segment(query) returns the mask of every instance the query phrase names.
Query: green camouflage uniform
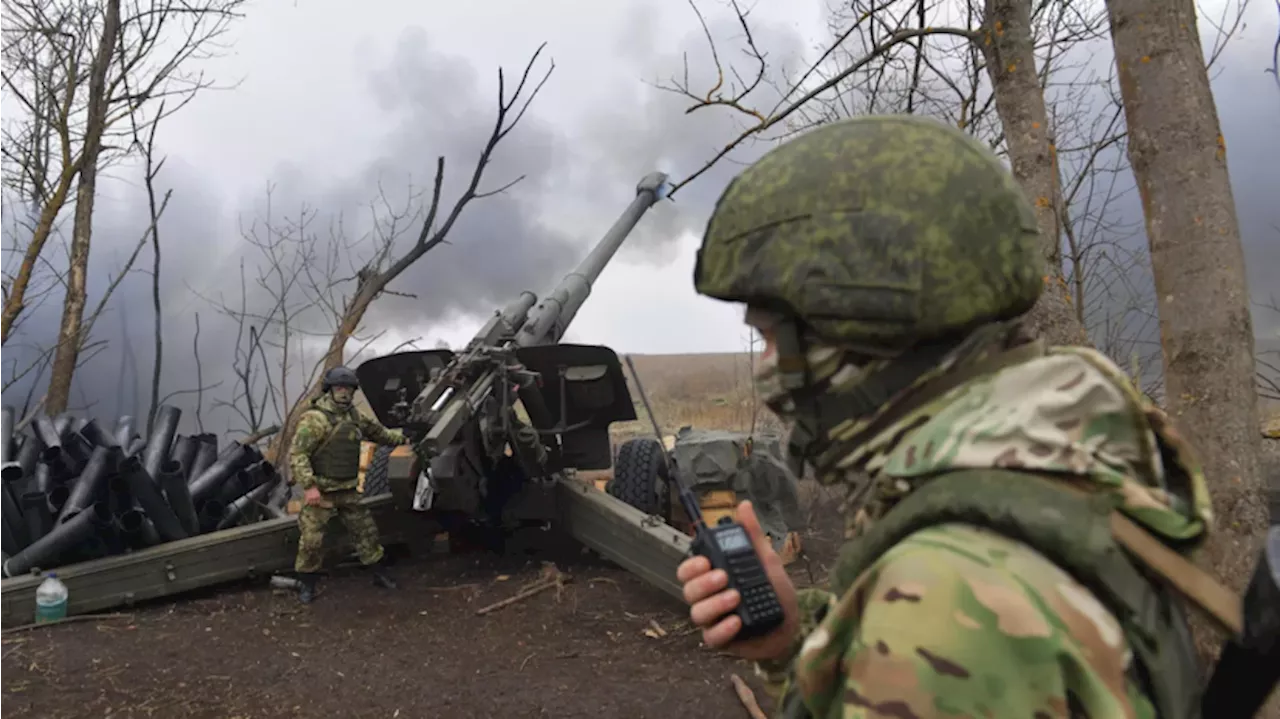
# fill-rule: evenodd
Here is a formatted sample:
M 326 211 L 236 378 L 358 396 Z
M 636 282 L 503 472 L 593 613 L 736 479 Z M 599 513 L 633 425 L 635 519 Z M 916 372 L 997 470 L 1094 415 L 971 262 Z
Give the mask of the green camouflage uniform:
M 298 519 L 300 535 L 295 567 L 298 573 L 314 573 L 320 569 L 323 557 L 323 540 L 326 526 L 335 515 L 344 523 L 363 565 L 374 565 L 384 556 L 379 533 L 370 511 L 360 503 L 361 496 L 357 489 L 360 443 L 363 439 L 386 445 L 405 444 L 409 442 L 399 430 L 388 430 L 375 419 L 364 416 L 353 406 L 339 407 L 328 393 L 312 401 L 312 406 L 301 416 L 291 445 L 290 462 L 292 481 L 305 490 L 316 486 L 322 493 L 322 502 L 330 506 L 303 505 Z
M 1109 529 L 1113 510 L 1180 552 L 1202 542 L 1212 520 L 1204 478 L 1189 450 L 1109 359 L 1088 349 L 1048 348 L 1023 336 L 1015 320 L 1032 306 L 1044 287 L 1034 214 L 1012 178 L 989 150 L 953 128 L 919 118 L 871 117 L 825 126 L 783 144 L 735 178 L 717 203 L 694 272 L 699 293 L 748 304 L 748 319 L 775 325 L 777 353 L 765 358 L 758 379 L 762 396 L 792 428 L 790 451 L 812 465 L 820 483 L 846 487 L 847 538 L 827 589 L 800 590 L 801 633 L 787 655 L 756 666 L 779 698 L 779 715 L 794 717 L 1196 717 L 1199 680 L 1180 608 L 1166 589 L 1116 546 Z

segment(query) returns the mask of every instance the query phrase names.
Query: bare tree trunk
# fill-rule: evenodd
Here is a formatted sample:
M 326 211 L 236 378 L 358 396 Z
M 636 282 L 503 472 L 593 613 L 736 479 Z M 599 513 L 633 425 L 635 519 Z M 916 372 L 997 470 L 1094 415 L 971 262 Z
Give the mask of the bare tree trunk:
M 63 209 L 73 181 L 76 175 L 76 168 L 73 164 L 64 167 L 53 194 L 43 206 L 31 239 L 24 251 L 23 259 L 15 276 L 9 293 L 5 298 L 2 312 L 0 312 L 0 344 L 7 342 L 19 316 L 25 308 L 26 293 L 34 272 L 36 264 L 52 232 L 57 216 Z
M 499 194 L 520 181 L 523 176 L 493 191 L 481 191 L 479 186 L 496 147 L 515 127 L 554 69 L 554 61 L 524 100 L 522 97 L 532 69 L 545 46 L 545 42 L 534 52 L 513 92 L 508 97 L 503 69 L 498 70 L 498 89 L 499 107 L 491 133 L 474 166 L 467 187 L 447 212 L 442 212 L 440 201 L 445 173 L 445 157 L 438 157 L 431 196 L 415 242 L 402 254 L 391 260 L 389 250 L 366 263 L 357 273 L 355 292 L 342 303 L 341 313 L 335 312 L 335 328 L 317 376 L 311 380 L 311 385 L 289 404 L 281 430 L 270 443 L 266 456 L 282 466 L 292 440 L 297 419 L 318 391 L 324 372 L 343 363 L 345 346 L 358 329 L 372 302 L 399 276 L 427 253 L 444 241 L 460 216 L 472 201 Z M 382 260 L 389 260 L 389 264 L 380 267 Z
M 161 270 L 161 246 L 159 238 L 159 221 L 163 208 L 157 206 L 154 180 L 164 160 L 158 166 L 154 162 L 154 139 L 159 123 L 153 123 L 149 129 L 149 135 L 144 152 L 146 167 L 144 182 L 147 191 L 150 220 L 150 231 L 153 253 L 152 285 L 154 357 L 147 425 L 148 434 L 152 430 L 159 405 L 163 358 L 162 312 L 160 294 Z M 165 103 L 161 102 L 158 115 L 163 116 Z M 197 389 L 200 381 L 197 377 Z
M 147 426 L 149 433 L 152 428 L 159 404 L 160 386 L 162 374 L 163 350 L 162 325 L 162 314 L 160 298 L 160 283 L 161 251 L 157 224 L 154 214 L 156 207 L 153 192 L 150 201 L 150 206 L 153 214 L 152 225 L 153 269 L 152 291 L 154 324 L 153 328 L 154 354 L 153 368 L 150 391 L 150 401 Z
M 1254 341 L 1243 253 L 1222 137 L 1198 33 L 1194 0 L 1108 0 L 1112 37 L 1128 131 L 1128 154 L 1141 197 L 1158 299 L 1167 409 L 1183 434 L 1194 439 L 1210 485 L 1217 522 L 1205 559 L 1231 587 L 1242 588 L 1250 576 L 1260 535 L 1266 528 L 1265 492 L 1259 466 L 1259 416 L 1254 376 Z
M 66 295 L 47 396 L 46 411 L 53 415 L 66 410 L 81 346 L 82 323 L 86 301 L 86 285 L 99 154 L 102 148 L 102 136 L 106 126 L 108 103 L 106 76 L 118 41 L 120 18 L 120 0 L 106 0 L 101 39 L 90 71 L 86 126 L 77 193 L 68 270 Z
M 1050 134 L 1043 92 L 1036 69 L 1029 0 L 985 0 L 982 48 L 999 118 L 1003 127 L 1013 173 L 1034 203 L 1045 256 L 1046 292 L 1028 315 L 1028 329 L 1051 344 L 1090 344 L 1084 328 L 1072 306 L 1062 269 L 1060 208 L 1063 203 L 1056 149 Z

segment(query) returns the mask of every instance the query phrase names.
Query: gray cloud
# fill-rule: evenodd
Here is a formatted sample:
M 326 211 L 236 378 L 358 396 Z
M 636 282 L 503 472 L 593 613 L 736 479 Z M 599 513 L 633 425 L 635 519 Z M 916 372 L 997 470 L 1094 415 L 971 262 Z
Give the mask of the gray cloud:
M 204 418 L 216 431 L 236 421 L 228 409 L 210 409 L 212 399 L 229 399 L 237 326 L 203 298 L 237 307 L 241 301 L 239 265 L 244 262 L 249 285 L 244 300 L 251 313 L 267 311 L 272 297 L 254 281 L 263 264 L 261 253 L 237 236 L 237 225 L 263 233 L 265 221 L 282 228 L 306 206 L 316 213 L 309 227 L 324 248 L 339 217 L 345 238 L 355 243 L 376 228 L 369 204 L 383 193 L 392 207 L 405 205 L 411 181 L 415 192 L 429 191 L 438 154 L 448 158 L 442 212 L 447 210 L 469 180 L 475 160 L 493 125 L 496 107 L 496 71 L 435 50 L 429 32 L 408 27 L 384 53 L 373 53 L 364 101 L 389 129 L 358 166 L 334 169 L 324 178 L 287 162 L 272 172 L 271 215 L 267 218 L 265 179 L 257 191 L 224 198 L 179 157 L 171 157 L 159 182 L 175 191 L 160 226 L 164 261 L 162 276 L 165 352 L 161 394 L 195 388 L 196 362 L 192 349 L 196 312 L 200 314 L 201 367 L 205 385 L 222 384 L 204 394 Z M 642 43 L 631 45 L 637 88 L 608 88 L 575 127 L 552 125 L 538 101 L 493 156 L 480 189 L 493 189 L 523 174 L 526 178 L 504 194 L 475 201 L 465 212 L 448 239 L 400 277 L 366 315 L 364 326 L 424 335 L 430 347 L 432 326 L 486 314 L 526 289 L 545 293 L 596 242 L 633 196 L 639 177 L 658 168 L 681 178 L 730 135 L 733 119 L 710 111 L 684 117 L 685 99 L 644 87 L 638 112 L 612 109 L 634 106 L 642 77 L 671 75 L 681 66 L 681 52 L 645 58 Z M 151 252 L 147 248 L 95 327 L 95 336 L 111 342 L 77 373 L 72 402 L 100 416 L 145 412 L 152 362 L 150 276 Z M 702 224 L 715 194 L 734 170 L 731 165 L 715 170 L 668 202 L 652 209 L 616 261 L 669 262 L 675 237 Z M 96 297 L 146 226 L 145 200 L 132 177 L 104 194 L 96 214 L 90 293 Z M 61 302 L 53 301 L 30 314 L 27 338 L 33 346 L 48 346 L 56 331 Z M 705 41 L 697 27 L 682 40 L 694 67 L 708 68 Z M 297 317 L 298 332 L 322 333 L 329 327 L 325 314 L 312 308 Z M 34 354 L 16 345 L 6 348 L 5 367 L 30 363 Z M 800 39 L 791 32 L 772 32 L 761 41 L 798 49 Z M 6 391 L 6 403 L 21 403 L 35 375 Z M 351 252 L 355 264 L 368 257 L 373 245 L 366 239 Z M 192 411 L 195 395 L 182 393 L 171 402 Z M 506 67 L 508 93 L 519 80 L 520 67 Z M 400 253 L 418 232 L 415 223 L 397 243 Z M 314 351 L 291 369 L 295 376 L 317 358 Z M 194 431 L 194 416 L 188 412 L 183 431 Z M 712 77 L 702 71 L 693 81 L 710 83 Z M 533 70 L 531 84 L 540 77 L 545 64 Z
M 496 152 L 482 187 L 493 188 L 522 175 L 526 178 L 502 195 L 474 202 L 451 233 L 449 244 L 435 249 L 393 285 L 393 289 L 416 295 L 416 299 L 388 296 L 380 300 L 370 316 L 372 324 L 416 327 L 427 333 L 436 321 L 484 315 L 525 289 L 541 293 L 552 288 L 603 234 L 630 201 L 639 178 L 661 169 L 678 181 L 714 152 L 734 130 L 735 118 L 709 110 L 685 116 L 688 100 L 639 83 L 647 75 L 666 77 L 678 72 L 687 51 L 696 88 L 714 80 L 706 41 L 696 26 L 679 42 L 680 52 L 635 60 L 636 87 L 611 88 L 599 93 L 575 127 L 554 126 L 542 119 L 538 103 Z M 458 195 L 491 128 L 495 104 L 493 71 L 480 72 L 464 59 L 432 53 L 429 34 L 417 27 L 404 30 L 386 62 L 369 73 L 369 88 L 378 112 L 394 119 L 394 126 L 368 166 L 330 186 L 309 187 L 305 181 L 292 183 L 291 195 L 322 199 L 324 209 L 351 217 L 383 188 L 402 197 L 409 176 L 421 190 L 430 182 L 436 153 L 448 150 L 450 168 L 445 188 L 446 201 Z M 727 162 L 680 192 L 675 202 L 660 203 L 645 216 L 616 261 L 669 263 L 674 239 L 687 231 L 699 231 L 716 195 L 736 168 Z M 800 52 L 800 39 L 793 32 L 765 27 L 760 42 L 780 53 Z M 752 102 L 770 102 L 768 83 L 751 97 Z M 518 68 L 507 68 L 508 91 L 518 82 Z M 370 229 L 368 221 L 347 224 L 355 235 Z M 644 89 L 638 112 L 634 100 L 636 88 Z M 733 26 L 723 22 L 718 34 L 728 34 Z
M 715 63 L 708 43 L 692 12 L 687 14 L 687 27 L 673 51 L 659 55 L 644 51 L 654 44 L 649 35 L 656 31 L 638 7 L 632 11 L 636 21 L 619 40 L 620 50 L 636 67 L 637 84 L 601 94 L 585 113 L 574 148 L 583 168 L 578 189 L 582 196 L 599 203 L 606 197 L 625 197 L 638 178 L 655 168 L 667 172 L 676 183 L 696 171 L 753 120 L 723 107 L 710 107 L 687 113 L 694 100 L 665 89 L 685 80 L 684 73 L 688 68 L 688 86 L 695 92 L 707 92 L 716 82 Z M 655 208 L 619 255 L 624 261 L 665 263 L 671 259 L 670 246 L 661 244 L 688 232 L 700 234 L 715 200 L 733 175 L 768 149 L 766 143 L 750 142 L 679 191 L 672 200 Z M 789 24 L 761 22 L 752 28 L 755 41 L 769 56 L 770 66 L 764 79 L 743 101 L 743 105 L 768 110 L 779 100 L 779 91 L 805 49 L 804 40 Z M 719 45 L 722 58 L 730 56 L 748 83 L 754 79 L 749 66 L 738 59 L 741 31 L 732 15 L 709 19 L 709 30 Z M 726 95 L 733 80 L 726 78 Z M 641 102 L 632 100 L 639 93 Z
M 165 164 L 162 183 L 175 189 L 160 226 L 163 259 L 161 301 L 165 319 L 166 365 L 161 394 L 196 386 L 191 346 L 194 323 L 192 309 L 200 311 L 202 323 L 216 335 L 219 330 L 211 310 L 187 301 L 182 282 L 218 264 L 219 225 L 223 207 L 197 173 L 177 160 Z M 139 255 L 130 274 L 118 286 L 94 325 L 91 348 L 81 355 L 82 364 L 72 385 L 72 405 L 109 418 L 145 410 L 153 362 L 153 305 L 150 274 L 153 258 L 149 244 Z M 146 202 L 114 182 L 95 207 L 93 246 L 89 271 L 87 320 L 113 278 L 117 278 L 148 224 Z M 53 347 L 62 311 L 61 291 L 50 300 L 26 312 L 20 332 L 4 348 L 3 376 L 8 386 L 16 373 L 27 369 L 39 362 L 43 348 Z M 39 368 L 4 390 L 4 404 L 21 407 L 29 397 L 38 402 L 49 378 Z M 26 238 L 6 224 L 5 249 Z M 124 168 L 115 175 L 135 179 Z M 180 395 L 175 403 L 184 407 L 186 398 Z M 206 373 L 211 370 L 212 359 L 206 357 Z M 63 231 L 71 230 L 69 217 Z
M 479 189 L 491 191 L 523 175 L 525 179 L 504 194 L 473 201 L 449 235 L 448 243 L 433 250 L 392 285 L 395 290 L 417 295 L 416 299 L 385 297 L 375 306 L 374 321 L 428 327 L 435 318 L 485 313 L 526 288 L 540 291 L 553 285 L 552 274 L 572 264 L 580 239 L 543 220 L 542 202 L 555 193 L 558 180 L 570 172 L 563 133 L 541 119 L 537 103 L 496 150 Z M 476 160 L 492 129 L 496 110 L 496 78 L 492 68 L 480 73 L 464 59 L 433 52 L 428 34 L 419 27 L 404 30 L 386 61 L 369 72 L 369 93 L 378 113 L 394 123 L 370 163 L 333 184 L 295 187 L 293 193 L 318 199 L 327 212 L 340 211 L 350 219 L 350 234 L 358 236 L 372 229 L 368 214 L 358 210 L 379 195 L 380 185 L 394 199 L 391 204 L 402 206 L 410 179 L 419 192 L 429 193 L 438 154 L 446 155 L 446 177 L 440 212 L 441 220 L 469 181 Z M 505 81 L 510 94 L 519 81 L 521 67 L 507 67 Z M 524 96 L 529 95 L 547 66 L 544 59 L 534 70 Z M 396 245 L 399 254 L 415 239 L 408 235 Z M 406 234 L 417 235 L 416 224 Z
M 544 293 L 579 260 L 631 199 L 637 179 L 659 169 L 678 179 L 693 171 L 742 128 L 744 119 L 721 107 L 685 114 L 690 100 L 645 85 L 681 74 L 687 50 L 694 89 L 706 89 L 715 81 L 704 36 L 690 12 L 675 43 L 659 42 L 664 31 L 644 4 L 633 3 L 611 61 L 632 67 L 633 84 L 579 88 L 585 106 L 568 115 L 540 100 L 494 156 L 483 186 L 489 190 L 523 174 L 527 179 L 504 194 L 474 203 L 449 238 L 392 285 L 397 294 L 380 298 L 365 319 L 365 328 L 390 328 L 435 345 L 435 328 L 488 313 L 525 289 Z M 296 165 L 282 164 L 253 190 L 226 197 L 224 188 L 174 153 L 160 181 L 175 191 L 161 228 L 164 251 L 165 369 L 161 394 L 195 387 L 195 364 L 191 349 L 195 312 L 200 314 L 203 382 L 224 384 L 204 396 L 207 428 L 220 432 L 234 421 L 230 411 L 209 408 L 211 397 L 228 398 L 236 327 L 188 289 L 238 302 L 240 260 L 253 269 L 260 259 L 236 234 L 237 217 L 247 224 L 263 211 L 265 181 L 276 183 L 273 204 L 276 219 L 306 203 L 319 212 L 312 228 L 323 237 L 338 215 L 349 238 L 358 238 L 371 229 L 368 205 L 383 187 L 394 205 L 404 201 L 410 177 L 416 190 L 429 188 L 437 154 L 447 155 L 446 207 L 456 197 L 492 124 L 496 102 L 495 69 L 439 50 L 432 32 L 410 27 L 384 48 L 371 44 L 358 62 L 367 63 L 365 94 L 353 99 L 386 132 L 367 148 L 346 146 L 338 155 L 363 159 L 316 172 L 315 159 L 330 154 L 323 144 Z M 1280 94 L 1260 70 L 1270 45 L 1251 36 L 1232 44 L 1215 84 L 1249 262 L 1251 290 L 1260 298 L 1278 274 L 1280 245 L 1269 231 L 1278 218 L 1272 206 L 1279 149 L 1271 141 Z M 112 343 L 82 368 L 72 396 L 103 417 L 146 409 L 152 350 L 149 276 L 138 271 L 121 286 L 94 333 Z M 654 209 L 645 218 L 614 263 L 669 264 L 680 234 L 700 231 L 715 198 L 733 174 L 768 148 L 764 143 L 748 146 Z M 91 297 L 96 297 L 146 225 L 145 208 L 133 177 L 110 186 L 96 211 Z M 787 24 L 765 24 L 752 30 L 777 67 L 805 50 L 803 39 Z M 26 340 L 47 344 L 55 334 L 61 307 L 56 297 L 30 314 Z M 1150 293 L 1150 275 L 1134 272 L 1133 287 L 1117 307 Z M 1153 323 L 1131 315 L 1128 334 L 1146 342 L 1155 338 Z M 727 42 L 738 33 L 731 16 L 712 19 L 712 35 Z M 1142 218 L 1132 192 L 1114 212 L 1131 223 Z M 182 431 L 193 431 L 194 396 L 185 393 L 172 401 L 187 411 Z M 31 352 L 16 345 L 5 347 L 5 368 L 30 359 Z M 768 108 L 777 97 L 767 82 L 751 100 Z M 312 309 L 302 330 L 324 331 L 324 314 Z M 22 382 L 5 392 L 5 404 L 20 404 L 27 387 Z M 263 308 L 268 299 L 260 288 L 250 287 L 249 305 Z M 670 282 L 689 283 L 688 268 L 673 268 Z M 521 66 L 507 64 L 507 87 L 513 87 Z M 1259 331 L 1279 325 L 1256 313 Z M 1139 234 L 1123 244 L 1140 251 L 1144 242 Z M 143 250 L 138 269 L 150 267 L 150 251 Z M 120 341 L 125 317 L 130 344 Z

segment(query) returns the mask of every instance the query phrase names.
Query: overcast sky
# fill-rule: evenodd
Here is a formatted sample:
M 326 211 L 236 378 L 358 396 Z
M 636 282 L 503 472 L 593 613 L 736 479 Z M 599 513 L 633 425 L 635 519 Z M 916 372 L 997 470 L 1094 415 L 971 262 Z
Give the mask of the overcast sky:
M 680 48 L 703 49 L 696 18 L 685 1 L 596 3 L 560 1 L 542 3 L 496 2 L 452 6 L 414 2 L 379 2 L 362 15 L 341 1 L 258 4 L 241 26 L 234 52 L 216 65 L 218 76 L 244 78 L 236 91 L 207 95 L 164 128 L 167 149 L 201 171 L 207 192 L 216 192 L 228 214 L 254 200 L 269 177 L 292 195 L 316 201 L 316 195 L 337 194 L 345 201 L 366 202 L 373 171 L 390 187 L 402 187 L 409 172 L 418 186 L 429 182 L 436 154 L 445 154 L 452 173 L 470 172 L 476 153 L 494 118 L 497 67 L 505 67 L 510 88 L 532 52 L 545 40 L 544 58 L 555 62 L 554 72 L 525 119 L 499 148 L 486 184 L 493 188 L 522 173 L 529 177 L 510 193 L 519 203 L 479 201 L 472 206 L 452 245 L 434 250 L 397 289 L 437 299 L 433 303 L 388 296 L 379 307 L 409 325 L 395 334 L 464 343 L 478 327 L 474 315 L 441 322 L 441 312 L 485 313 L 526 289 L 544 293 L 577 262 L 631 201 L 637 180 L 655 170 L 682 177 L 716 151 L 736 125 L 723 116 L 685 119 L 684 100 L 647 85 L 680 69 Z M 572 329 L 573 338 L 612 345 L 621 351 L 692 352 L 738 350 L 743 332 L 738 311 L 692 293 L 692 254 L 710 202 L 735 168 L 731 165 L 647 214 L 629 243 L 600 279 Z M 779 20 L 782 2 L 758 12 L 778 53 L 799 53 L 822 17 L 818 4 Z
M 636 181 L 655 169 L 681 178 L 711 156 L 739 125 L 727 112 L 682 113 L 688 102 L 647 85 L 681 69 L 681 51 L 688 49 L 696 83 L 709 79 L 700 27 L 686 0 L 571 1 L 459 3 L 455 6 L 411 0 L 274 2 L 252 2 L 229 36 L 230 49 L 203 69 L 233 89 L 204 93 L 160 128 L 158 141 L 169 158 L 160 182 L 175 192 L 161 229 L 169 274 L 164 281 L 166 337 L 189 355 L 192 315 L 199 310 L 210 352 L 230 353 L 214 328 L 210 305 L 187 290 L 238 297 L 237 265 L 246 248 L 237 228 L 262 210 L 265 185 L 274 182 L 273 207 L 277 218 L 307 202 L 321 211 L 319 223 L 341 210 L 352 228 L 380 183 L 393 197 L 429 183 L 437 154 L 448 157 L 447 200 L 471 164 L 494 119 L 497 67 L 506 67 L 509 88 L 538 44 L 548 44 L 535 75 L 553 58 L 556 70 L 522 123 L 498 149 L 484 185 L 491 189 L 523 173 L 529 177 L 505 196 L 473 203 L 453 236 L 392 287 L 417 296 L 380 298 L 364 324 L 385 331 L 381 349 L 418 336 L 426 348 L 441 339 L 458 347 L 477 329 L 484 315 L 526 289 L 544 293 L 585 254 L 632 198 Z M 739 167 L 727 163 L 651 211 L 598 283 L 565 339 L 648 353 L 741 351 L 747 342 L 739 308 L 696 296 L 691 285 L 694 250 L 714 197 Z M 1250 264 L 1250 282 L 1255 296 L 1280 274 L 1280 208 L 1276 208 L 1280 90 L 1264 72 L 1278 25 L 1274 6 L 1254 0 L 1246 23 L 1222 60 L 1215 88 Z M 823 36 L 824 1 L 758 0 L 752 15 L 757 40 L 774 61 L 797 65 Z M 94 247 L 96 267 L 117 265 L 142 226 L 136 187 L 119 181 L 102 185 Z M 120 290 L 120 305 L 142 310 L 128 319 L 130 334 L 146 338 L 151 320 L 145 275 Z M 731 35 L 734 21 L 721 3 L 702 2 L 716 35 Z M 87 373 L 91 386 L 116 388 L 118 358 Z M 1259 316 L 1259 334 L 1275 336 L 1277 321 Z M 119 313 L 102 321 L 114 335 L 121 321 Z M 175 373 L 191 370 L 187 359 L 174 358 Z M 150 347 L 137 349 L 144 372 Z
M 310 179 L 284 191 L 304 198 L 343 184 L 366 190 L 363 174 L 374 162 L 392 160 L 397 167 L 382 174 L 389 186 L 410 170 L 419 184 L 428 182 L 435 154 L 446 154 L 454 172 L 469 170 L 479 126 L 486 132 L 492 120 L 497 66 L 514 75 L 543 40 L 557 67 L 526 121 L 501 148 L 490 182 L 503 182 L 502 164 L 530 174 L 537 191 L 519 188 L 540 206 L 526 208 L 528 220 L 546 225 L 552 240 L 535 246 L 495 238 L 483 245 L 498 250 L 502 261 L 529 260 L 537 271 L 501 270 L 502 279 L 547 278 L 527 289 L 546 292 L 553 277 L 569 268 L 631 198 L 631 185 L 648 171 L 661 170 L 682 177 L 716 149 L 732 123 L 698 123 L 679 112 L 687 102 L 646 85 L 675 71 L 679 49 L 702 50 L 696 18 L 685 0 L 604 3 L 575 1 L 458 3 L 380 2 L 354 14 L 350 2 L 256 3 L 236 29 L 234 51 L 208 66 L 213 77 L 241 81 L 236 90 L 207 94 L 163 127 L 164 149 L 200 171 L 205 192 L 215 196 L 231 220 L 270 181 Z M 741 347 L 743 333 L 737 309 L 695 295 L 690 284 L 696 235 L 685 232 L 658 248 L 646 243 L 650 263 L 627 252 L 606 271 L 574 325 L 574 336 L 629 351 L 664 352 L 734 351 Z M 1247 236 L 1266 232 L 1279 217 L 1249 221 L 1271 210 L 1275 189 L 1280 92 L 1262 72 L 1277 21 L 1274 8 L 1254 0 L 1248 22 L 1228 50 L 1215 84 L 1225 93 L 1220 108 Z M 774 35 L 760 41 L 776 56 L 797 55 L 820 37 L 824 3 L 761 0 L 751 19 Z M 475 256 L 458 245 L 440 248 L 424 261 L 424 281 L 465 287 L 460 256 Z M 681 229 L 701 229 L 712 199 L 730 173 L 722 171 L 677 197 L 691 215 Z M 475 331 L 472 317 L 440 327 L 431 307 L 421 307 L 423 328 L 406 328 L 408 336 L 428 335 L 461 344 Z M 582 208 L 567 194 L 603 185 L 592 193 L 593 206 Z M 527 287 L 508 285 L 502 295 L 476 298 L 487 307 Z M 702 3 L 712 20 L 728 21 L 720 3 Z M 675 214 L 661 206 L 641 222 L 675 228 L 653 216 Z M 411 301 L 385 297 L 385 304 L 413 306 Z M 1276 268 L 1280 257 L 1274 250 L 1265 264 Z M 432 135 L 461 141 L 430 144 Z M 477 203 L 472 216 L 490 209 Z M 1254 272 L 1255 286 L 1267 278 Z

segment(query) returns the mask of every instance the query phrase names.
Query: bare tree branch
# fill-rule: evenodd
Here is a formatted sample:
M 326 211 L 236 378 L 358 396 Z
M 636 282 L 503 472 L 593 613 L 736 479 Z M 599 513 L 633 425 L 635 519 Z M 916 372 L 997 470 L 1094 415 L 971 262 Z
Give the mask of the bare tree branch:
M 23 241 L 19 266 L 4 276 L 4 305 L 0 317 L 0 343 L 8 343 L 23 312 L 30 308 L 29 293 L 39 261 L 67 204 L 87 206 L 76 213 L 89 213 L 97 172 L 139 149 L 130 138 L 185 106 L 199 91 L 213 86 L 202 74 L 186 68 L 210 57 L 243 0 L 111 0 L 97 4 L 64 0 L 4 0 L 3 93 L 10 101 L 3 137 L 4 188 L 23 202 L 23 216 L 30 219 Z M 68 272 L 69 309 L 65 314 L 63 331 L 71 332 L 83 309 L 80 271 Z M 61 404 L 71 381 L 65 372 L 76 363 L 68 355 L 54 372 L 51 408 Z M 89 221 L 82 218 L 80 234 L 73 241 L 72 265 L 88 259 Z M 76 342 L 63 342 L 63 352 L 79 352 Z M 80 188 L 74 201 L 69 193 L 78 179 Z
M 665 88 L 691 98 L 695 102 L 685 112 L 690 113 L 711 106 L 724 105 L 757 119 L 756 123 L 739 133 L 699 168 L 673 185 L 669 196 L 699 177 L 748 139 L 757 136 L 782 122 L 815 99 L 893 48 L 912 39 L 935 35 L 959 36 L 974 40 L 979 37 L 976 31 L 955 28 L 927 27 L 896 31 L 827 81 L 806 92 L 798 99 L 785 106 L 776 107 L 767 113 L 742 105 L 744 97 L 758 86 L 765 73 L 764 55 L 757 50 L 748 30 L 748 54 L 761 63 L 755 79 L 730 97 L 719 92 L 720 82 L 702 96 L 694 94 L 686 85 L 674 84 Z M 747 28 L 747 16 L 734 3 L 734 7 L 741 24 Z M 783 94 L 783 100 L 802 89 L 798 83 Z M 718 66 L 718 56 L 708 31 L 707 36 Z
M 196 394 L 196 401 L 195 416 L 199 433 L 203 434 L 205 431 L 203 421 L 203 370 L 199 344 L 200 330 L 200 323 L 199 312 L 194 312 L 194 319 L 195 328 L 193 333 L 192 350 L 196 373 L 196 386 L 198 390 Z
M 1277 37 L 1273 46 L 1272 55 L 1272 63 L 1270 68 L 1267 68 L 1263 71 L 1272 75 L 1278 88 L 1280 88 L 1280 30 L 1277 30 Z M 1277 13 L 1280 13 L 1280 0 L 1276 0 Z
M 377 195 L 368 202 L 371 230 L 354 237 L 348 233 L 345 218 L 339 215 L 319 224 L 317 212 L 305 204 L 279 222 L 273 214 L 272 190 L 268 187 L 265 213 L 242 225 L 241 236 L 260 256 L 252 282 L 242 262 L 240 300 L 196 294 L 238 325 L 232 366 L 235 379 L 228 396 L 214 399 L 213 405 L 230 411 L 250 434 L 271 421 L 283 427 L 273 438 L 267 456 L 277 458 L 280 448 L 288 445 L 297 416 L 316 393 L 323 372 L 344 362 L 344 357 L 356 357 L 386 332 L 361 333 L 360 328 L 370 305 L 384 294 L 409 295 L 394 289 L 392 283 L 431 250 L 447 242 L 460 217 L 472 202 L 501 194 L 523 179 L 522 175 L 487 189 L 486 171 L 499 144 L 512 133 L 555 69 L 554 61 L 538 72 L 545 43 L 532 54 L 514 87 L 509 87 L 506 70 L 498 69 L 497 110 L 493 124 L 459 196 L 450 203 L 444 199 L 446 158 L 437 157 L 430 189 L 420 190 L 411 184 L 404 200 L 394 199 L 379 185 Z
M 717 80 L 709 93 L 690 87 L 687 59 L 683 82 L 676 77 L 659 88 L 690 99 L 689 112 L 713 105 L 729 107 L 731 117 L 747 120 L 747 125 L 684 182 L 691 181 L 750 140 L 776 141 L 820 124 L 860 115 L 903 112 L 931 116 L 953 124 L 978 137 L 1007 157 L 1025 186 L 1029 168 L 1044 177 L 1027 188 L 1038 204 L 1048 264 L 1049 295 L 1057 295 L 1064 310 L 1051 318 L 1086 328 L 1089 337 L 1070 331 L 1057 341 L 1093 342 L 1128 366 L 1136 349 L 1144 369 L 1158 364 L 1158 346 L 1139 341 L 1139 332 L 1154 330 L 1154 313 L 1147 288 L 1115 273 L 1149 273 L 1149 262 L 1120 246 L 1142 230 L 1139 224 L 1121 221 L 1118 201 L 1126 195 L 1117 179 L 1129 172 L 1123 153 L 1126 137 L 1115 69 L 1101 72 L 1084 60 L 1109 46 L 1109 27 L 1104 4 L 1093 2 L 991 2 L 972 0 L 958 3 L 929 0 L 852 0 L 830 7 L 829 37 L 820 45 L 816 59 L 779 89 L 783 100 L 772 110 L 750 103 L 737 85 L 725 90 Z M 744 70 L 762 74 L 757 58 L 770 57 L 755 41 L 735 40 L 734 53 L 716 43 L 707 14 L 695 7 L 695 14 L 711 51 L 702 76 L 710 78 L 737 77 L 725 60 L 740 50 Z M 990 58 L 997 40 L 1007 39 L 1011 25 L 1001 12 L 1029 7 L 1032 62 L 1024 57 L 1015 65 Z M 1034 70 L 1013 94 L 1016 107 L 1000 107 L 1000 97 L 1010 97 L 1008 88 L 998 87 L 992 78 L 1010 74 L 1009 67 Z M 1224 11 L 1212 62 L 1238 26 L 1238 3 Z M 906 42 L 892 42 L 921 28 L 955 27 L 959 32 L 917 36 Z M 770 119 L 794 107 L 791 116 L 766 132 L 756 115 Z M 1016 106 L 1027 108 L 1041 102 L 1045 110 L 1017 120 Z M 730 4 L 734 24 L 746 24 L 747 14 Z

